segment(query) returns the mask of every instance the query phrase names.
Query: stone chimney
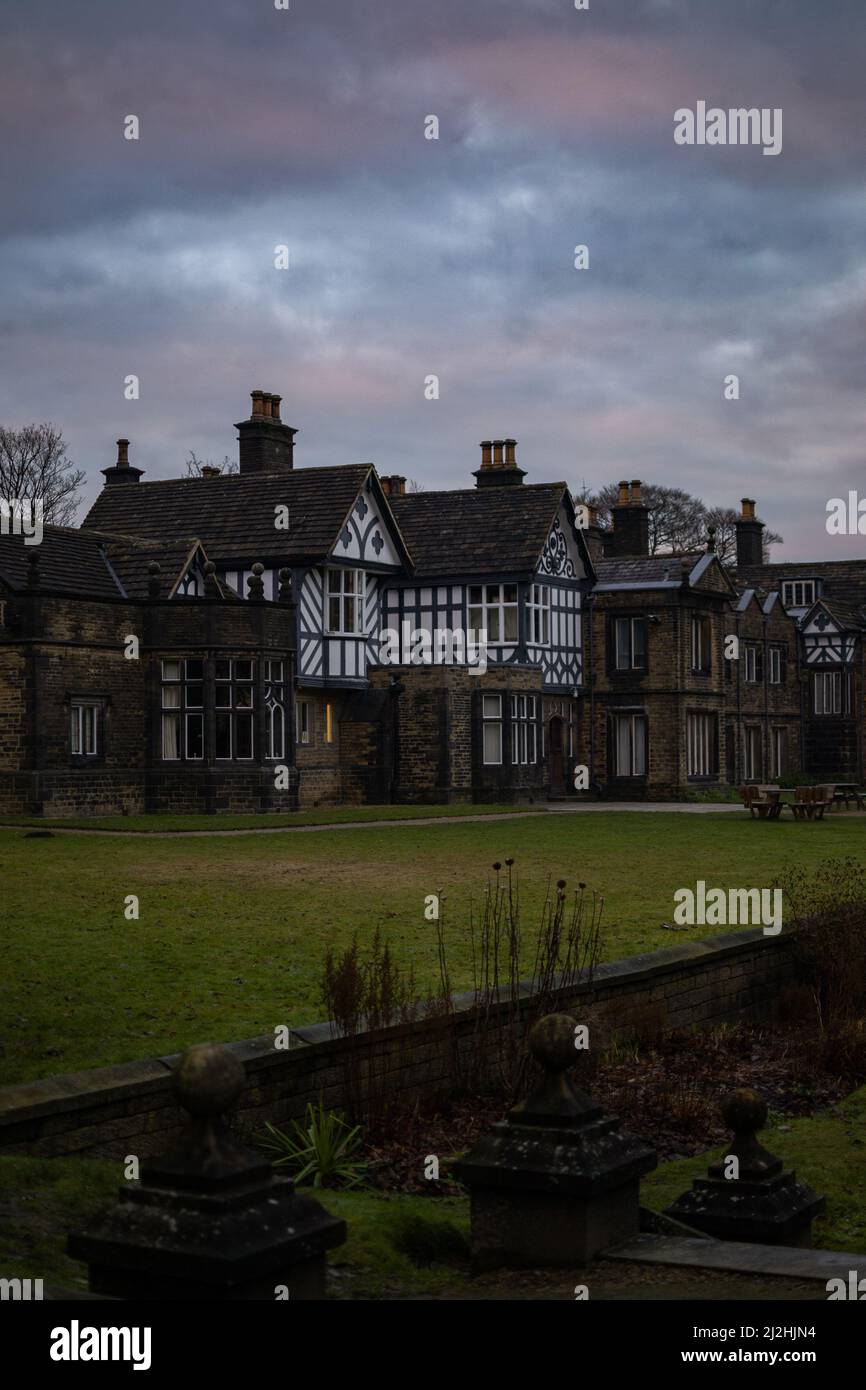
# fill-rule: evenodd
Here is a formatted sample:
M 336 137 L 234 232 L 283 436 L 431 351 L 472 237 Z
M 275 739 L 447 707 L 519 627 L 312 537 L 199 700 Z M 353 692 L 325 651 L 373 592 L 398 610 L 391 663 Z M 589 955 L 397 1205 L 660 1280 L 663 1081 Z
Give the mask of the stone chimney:
M 741 502 L 742 511 L 735 525 L 737 565 L 738 569 L 761 565 L 763 561 L 763 546 L 762 535 L 765 525 L 756 519 L 755 510 L 755 499 L 743 498 Z
M 106 480 L 106 486 L 110 485 L 138 483 L 144 471 L 130 465 L 128 455 L 129 439 L 121 438 L 116 441 L 117 445 L 117 459 L 115 464 L 108 468 L 101 470 Z
M 605 538 L 605 555 L 610 558 L 647 556 L 649 552 L 649 510 L 643 501 L 640 480 L 624 481 L 619 482 L 617 503 L 612 507 L 612 529 Z
M 251 393 L 252 408 L 250 418 L 235 425 L 239 433 L 239 465 L 241 474 L 287 472 L 293 468 L 294 437 L 298 430 L 283 424 L 280 414 L 281 396 L 255 389 Z
M 406 489 L 406 477 L 398 475 L 382 475 L 379 479 L 381 485 L 384 492 L 388 497 L 405 495 Z
M 511 486 L 521 484 L 526 472 L 519 468 L 516 461 L 516 440 L 512 439 L 488 441 L 481 442 L 482 460 L 480 468 L 474 472 L 477 487 L 498 486 Z

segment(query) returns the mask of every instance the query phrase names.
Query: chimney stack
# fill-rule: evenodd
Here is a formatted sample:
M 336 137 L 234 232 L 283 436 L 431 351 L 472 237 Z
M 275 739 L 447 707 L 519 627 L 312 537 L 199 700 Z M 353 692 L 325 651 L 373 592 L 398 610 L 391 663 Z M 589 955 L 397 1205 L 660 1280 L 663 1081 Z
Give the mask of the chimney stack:
M 121 438 L 116 441 L 117 447 L 117 456 L 116 463 L 111 467 L 101 470 L 106 480 L 106 485 L 138 483 L 144 471 L 130 465 L 128 456 L 129 440 L 125 438 Z
M 406 489 L 406 477 L 399 475 L 384 475 L 379 478 L 384 494 L 389 497 L 405 495 Z
M 516 461 L 516 440 L 510 438 L 481 442 L 482 459 L 480 468 L 474 472 L 477 487 L 498 486 L 511 486 L 521 484 L 526 472 L 519 468 Z
M 298 430 L 283 424 L 280 413 L 281 396 L 257 389 L 250 392 L 252 405 L 249 419 L 236 423 L 239 434 L 239 461 L 241 474 L 287 472 L 293 468 L 294 437 Z
M 760 566 L 763 562 L 763 544 L 762 535 L 765 525 L 757 520 L 755 510 L 755 499 L 743 498 L 741 502 L 741 514 L 735 525 L 737 565 L 737 571 L 755 566 Z
M 640 557 L 649 555 L 649 509 L 643 501 L 640 480 L 624 481 L 619 482 L 617 503 L 612 507 L 612 529 L 605 538 L 605 556 L 611 558 L 631 556 Z

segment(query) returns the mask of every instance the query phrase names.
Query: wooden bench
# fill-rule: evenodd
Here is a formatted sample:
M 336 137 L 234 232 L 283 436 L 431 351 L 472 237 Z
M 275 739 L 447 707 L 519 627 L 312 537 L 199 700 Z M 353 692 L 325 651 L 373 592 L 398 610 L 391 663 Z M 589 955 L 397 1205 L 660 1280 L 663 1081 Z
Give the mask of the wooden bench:
M 766 790 L 756 785 L 741 785 L 738 790 L 745 808 L 749 810 L 753 818 L 767 819 L 778 815 L 779 801 L 766 794 Z
M 826 786 L 795 787 L 794 796 L 791 808 L 796 819 L 823 819 L 825 810 L 833 805 L 835 788 Z

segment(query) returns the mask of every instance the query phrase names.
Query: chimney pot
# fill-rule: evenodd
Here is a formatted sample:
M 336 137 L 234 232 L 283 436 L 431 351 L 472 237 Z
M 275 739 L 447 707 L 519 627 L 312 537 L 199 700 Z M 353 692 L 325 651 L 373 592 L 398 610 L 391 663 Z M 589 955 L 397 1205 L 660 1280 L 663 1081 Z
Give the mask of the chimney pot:
M 493 443 L 493 467 L 503 467 L 503 447 L 504 441 L 496 439 Z
M 629 505 L 630 498 L 629 493 L 629 483 L 621 480 L 618 485 L 618 497 L 617 506 L 625 506 Z
M 129 440 L 125 438 L 121 438 L 116 441 L 117 445 L 117 462 L 116 466 L 121 467 L 129 467 L 128 451 L 129 447 Z
M 272 418 L 278 421 L 281 421 L 280 409 L 282 397 L 275 394 L 271 396 L 271 410 Z
M 263 393 L 259 388 L 250 392 L 252 402 L 251 417 L 260 416 L 264 414 Z
M 641 495 L 641 480 L 632 480 L 631 485 L 631 501 L 632 505 L 640 505 L 642 500 Z
M 406 477 L 399 475 L 383 475 L 379 479 L 386 496 L 401 496 L 405 494 Z
M 741 499 L 742 511 L 742 519 L 747 520 L 755 520 L 755 499 L 746 498 Z
M 492 466 L 492 441 L 482 441 L 480 446 L 482 451 L 482 468 L 488 468 Z
M 516 440 L 512 439 L 505 439 L 505 465 L 509 467 L 516 467 Z

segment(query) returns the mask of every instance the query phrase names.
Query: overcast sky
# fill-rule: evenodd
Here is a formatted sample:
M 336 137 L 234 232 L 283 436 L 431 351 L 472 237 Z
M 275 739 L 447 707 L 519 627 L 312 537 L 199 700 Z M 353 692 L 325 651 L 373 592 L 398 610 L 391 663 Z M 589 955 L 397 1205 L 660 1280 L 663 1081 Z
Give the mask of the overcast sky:
M 832 539 L 825 531 L 827 498 L 866 488 L 866 181 L 866 5 L 856 0 L 591 0 L 588 12 L 565 0 L 291 0 L 288 12 L 268 0 L 4 0 L 0 17 L 0 421 L 11 426 L 48 418 L 61 427 L 93 498 L 121 434 L 149 479 L 179 475 L 189 452 L 218 461 L 237 452 L 233 422 L 248 414 L 251 387 L 283 394 L 283 418 L 297 427 L 297 466 L 374 461 L 381 473 L 402 472 L 428 488 L 471 485 L 482 438 L 514 436 L 528 480 L 603 483 L 623 477 L 681 486 L 718 505 L 755 495 L 761 517 L 786 537 L 775 559 L 864 555 L 866 538 Z M 783 152 L 771 158 L 758 147 L 676 146 L 673 112 L 702 100 L 716 107 L 783 108 Z M 740 401 L 723 399 L 726 374 L 740 376 Z M 140 377 L 140 400 L 123 400 L 126 375 Z M 589 245 L 590 269 L 574 269 L 575 245 Z M 139 141 L 122 138 L 127 115 L 140 118 Z M 274 269 L 276 245 L 289 245 L 289 270 Z M 439 141 L 423 138 L 427 115 L 439 117 Z M 425 377 L 439 377 L 440 399 L 425 400 Z

